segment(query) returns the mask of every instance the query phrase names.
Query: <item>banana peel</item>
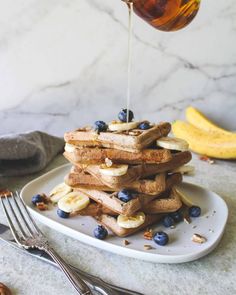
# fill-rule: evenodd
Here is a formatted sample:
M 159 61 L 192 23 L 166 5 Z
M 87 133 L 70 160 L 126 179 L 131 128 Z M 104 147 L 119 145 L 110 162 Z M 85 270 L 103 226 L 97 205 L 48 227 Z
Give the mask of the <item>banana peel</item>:
M 215 133 L 226 137 L 226 139 L 232 140 L 232 137 L 236 139 L 236 133 L 228 131 L 220 127 L 215 124 L 210 120 L 202 113 L 197 109 L 191 106 L 187 108 L 185 112 L 186 118 L 189 123 L 202 130 L 211 133 Z
M 200 129 L 189 123 L 183 121 L 177 120 L 172 125 L 172 130 L 175 136 L 181 138 L 185 140 L 189 143 L 189 148 L 193 151 L 199 154 L 206 155 L 210 157 L 222 159 L 236 159 L 236 138 L 232 137 L 226 137 L 224 134 L 216 132 L 217 133 L 211 133 Z

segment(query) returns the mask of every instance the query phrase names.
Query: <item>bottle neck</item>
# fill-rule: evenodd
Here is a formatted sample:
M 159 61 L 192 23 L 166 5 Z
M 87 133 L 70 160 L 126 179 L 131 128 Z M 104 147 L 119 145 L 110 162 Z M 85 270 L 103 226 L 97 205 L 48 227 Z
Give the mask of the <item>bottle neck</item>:
M 138 0 L 120 0 L 128 4 L 134 3 Z

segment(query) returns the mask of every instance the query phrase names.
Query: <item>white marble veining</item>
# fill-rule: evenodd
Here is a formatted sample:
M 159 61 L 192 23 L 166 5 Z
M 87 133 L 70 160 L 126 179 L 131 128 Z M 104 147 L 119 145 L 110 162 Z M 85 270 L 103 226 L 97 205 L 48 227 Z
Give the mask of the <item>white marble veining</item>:
M 117 113 L 126 103 L 127 22 L 127 7 L 119 0 L 40 0 L 0 1 L 1 8 L 0 13 L 0 117 L 1 121 L 0 134 L 23 131 L 34 129 L 46 130 L 51 133 L 61 135 L 66 131 L 98 119 L 110 120 L 115 118 Z M 165 33 L 154 29 L 136 16 L 134 20 L 133 62 L 132 75 L 131 106 L 137 118 L 148 118 L 153 121 L 162 120 L 172 120 L 183 115 L 182 109 L 189 104 L 198 106 L 217 122 L 230 129 L 236 129 L 236 18 L 236 4 L 234 0 L 219 1 L 209 0 L 202 0 L 201 8 L 195 20 L 185 29 L 174 33 Z

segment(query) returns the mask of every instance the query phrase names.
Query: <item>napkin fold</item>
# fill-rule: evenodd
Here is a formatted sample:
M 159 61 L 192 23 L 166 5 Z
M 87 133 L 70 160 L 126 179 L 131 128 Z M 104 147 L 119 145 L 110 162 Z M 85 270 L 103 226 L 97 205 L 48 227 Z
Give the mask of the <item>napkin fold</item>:
M 29 174 L 37 172 L 41 170 L 46 167 L 51 160 L 59 153 L 63 151 L 64 144 L 64 140 L 61 138 L 55 137 L 40 131 L 28 132 L 30 133 L 16 134 L 4 135 L 0 136 L 0 176 L 17 176 Z

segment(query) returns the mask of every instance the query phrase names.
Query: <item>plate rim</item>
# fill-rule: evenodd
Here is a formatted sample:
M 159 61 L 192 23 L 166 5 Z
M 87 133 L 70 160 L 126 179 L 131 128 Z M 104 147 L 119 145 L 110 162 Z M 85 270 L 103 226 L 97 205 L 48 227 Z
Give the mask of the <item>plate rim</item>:
M 228 218 L 228 208 L 226 203 L 222 197 L 216 193 L 201 186 L 188 182 L 183 182 L 183 184 L 191 186 L 202 189 L 212 194 L 220 200 L 224 206 L 226 217 L 223 226 L 222 232 L 214 243 L 208 248 L 198 253 L 194 253 L 173 255 L 169 255 L 154 253 L 146 252 L 134 249 L 127 248 L 120 245 L 111 244 L 106 241 L 100 240 L 86 234 L 78 231 L 70 227 L 60 223 L 40 213 L 33 209 L 25 203 L 28 209 L 33 216 L 40 222 L 49 227 L 81 242 L 90 246 L 98 248 L 115 254 L 129 257 L 141 260 L 146 261 L 157 263 L 168 263 L 173 264 L 184 263 L 196 260 L 208 254 L 214 250 L 217 246 L 221 240 L 224 233 Z M 33 179 L 25 185 L 19 193 L 24 202 L 24 192 L 36 182 L 60 170 L 65 169 L 70 166 L 73 166 L 69 163 L 66 163 L 55 168 Z

